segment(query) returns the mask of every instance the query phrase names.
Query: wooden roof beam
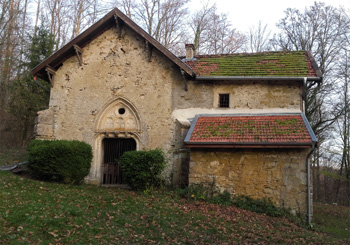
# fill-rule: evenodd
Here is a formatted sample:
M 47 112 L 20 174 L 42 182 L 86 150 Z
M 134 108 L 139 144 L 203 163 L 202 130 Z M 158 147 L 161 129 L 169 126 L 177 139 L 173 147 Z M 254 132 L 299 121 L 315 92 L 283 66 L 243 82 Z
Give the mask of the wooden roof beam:
M 47 73 L 48 78 L 51 84 L 51 86 L 52 88 L 54 84 L 53 83 L 53 76 L 55 75 L 56 71 L 55 69 L 49 66 L 46 66 L 45 69 Z
M 114 17 L 116 25 L 117 30 L 117 34 L 118 38 L 121 38 L 122 37 L 122 33 L 123 23 L 121 19 L 122 18 L 119 18 L 115 13 Z
M 182 76 L 184 80 L 184 90 L 187 91 L 188 91 L 188 81 L 185 74 L 186 74 L 184 70 L 180 68 L 180 71 Z
M 75 52 L 77 56 L 79 63 L 80 66 L 84 65 L 83 64 L 82 54 L 83 52 L 81 48 L 76 44 L 73 45 L 73 46 L 75 50 Z
M 146 47 L 148 54 L 148 56 L 147 61 L 150 62 L 151 60 L 153 48 L 153 45 L 148 42 L 150 41 L 146 40 L 145 41 Z

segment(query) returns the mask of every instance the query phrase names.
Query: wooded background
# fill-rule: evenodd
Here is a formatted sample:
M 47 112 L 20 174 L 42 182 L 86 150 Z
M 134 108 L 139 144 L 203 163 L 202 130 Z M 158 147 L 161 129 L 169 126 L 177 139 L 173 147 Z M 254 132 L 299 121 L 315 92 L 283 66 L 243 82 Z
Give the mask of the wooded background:
M 116 6 L 167 48 L 177 55 L 184 55 L 184 43 L 194 43 L 197 54 L 210 54 L 246 52 L 257 52 L 281 50 L 311 50 L 324 76 L 323 83 L 307 83 L 305 110 L 308 118 L 319 141 L 319 145 L 314 154 L 312 160 L 314 191 L 314 199 L 331 203 L 350 205 L 350 157 L 349 150 L 350 116 L 349 105 L 350 39 L 350 10 L 317 2 L 301 11 L 296 9 L 286 9 L 283 18 L 276 23 L 278 29 L 274 34 L 269 27 L 260 21 L 246 33 L 236 30 L 225 14 L 219 12 L 214 4 L 209 1 L 198 7 L 195 11 L 189 12 L 187 7 L 191 0 L 120 0 L 114 1 L 85 0 L 0 0 L 0 147 L 25 147 L 32 138 L 36 112 L 48 107 L 50 86 L 46 82 L 33 80 L 30 71 L 38 64 Z

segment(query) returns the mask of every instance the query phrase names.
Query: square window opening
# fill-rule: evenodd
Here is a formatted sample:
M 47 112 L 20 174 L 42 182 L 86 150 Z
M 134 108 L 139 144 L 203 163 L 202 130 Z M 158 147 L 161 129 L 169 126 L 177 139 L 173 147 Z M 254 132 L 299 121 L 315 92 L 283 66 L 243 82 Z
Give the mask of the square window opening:
M 219 107 L 222 108 L 229 108 L 230 104 L 230 98 L 229 94 L 219 94 Z

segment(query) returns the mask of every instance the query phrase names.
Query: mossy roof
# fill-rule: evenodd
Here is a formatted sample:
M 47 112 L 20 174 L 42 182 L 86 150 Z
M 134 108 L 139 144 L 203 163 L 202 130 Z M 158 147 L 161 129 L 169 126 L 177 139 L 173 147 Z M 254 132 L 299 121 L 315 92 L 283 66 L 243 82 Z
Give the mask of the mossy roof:
M 196 56 L 194 59 L 185 61 L 187 65 L 191 67 L 197 76 L 230 76 L 235 77 L 239 76 L 256 77 L 318 77 L 317 72 L 318 67 L 315 67 L 312 56 L 307 51 L 289 51 L 287 52 L 274 52 L 252 53 L 221 55 L 216 55 Z
M 214 116 L 202 115 L 197 116 L 192 124 L 188 134 L 185 140 L 185 144 L 201 146 L 206 145 L 244 145 L 249 146 L 253 145 L 264 146 L 310 146 L 317 141 L 307 120 L 303 114 L 292 114 L 290 115 L 218 115 Z

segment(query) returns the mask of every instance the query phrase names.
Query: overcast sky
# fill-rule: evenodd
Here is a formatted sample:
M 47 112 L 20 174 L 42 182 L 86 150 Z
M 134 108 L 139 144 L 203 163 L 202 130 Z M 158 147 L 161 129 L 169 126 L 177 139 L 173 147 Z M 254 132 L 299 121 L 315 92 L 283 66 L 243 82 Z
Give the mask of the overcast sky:
M 284 17 L 284 11 L 288 8 L 295 8 L 303 10 L 308 6 L 312 6 L 314 4 L 314 0 L 212 0 L 212 2 L 216 2 L 217 7 L 219 11 L 228 15 L 233 27 L 242 32 L 248 31 L 251 26 L 256 26 L 260 19 L 263 24 L 268 24 L 270 29 L 274 29 L 276 24 L 278 20 Z M 336 7 L 343 6 L 348 9 L 350 8 L 350 0 L 324 0 L 325 3 Z M 201 4 L 200 5 L 201 0 L 192 0 L 192 8 L 198 8 Z

